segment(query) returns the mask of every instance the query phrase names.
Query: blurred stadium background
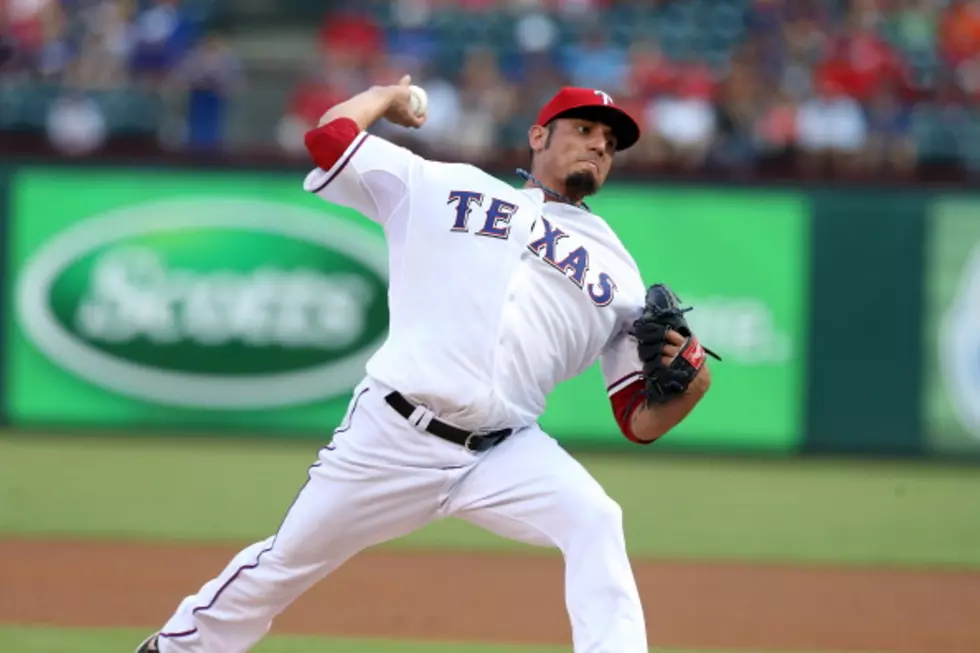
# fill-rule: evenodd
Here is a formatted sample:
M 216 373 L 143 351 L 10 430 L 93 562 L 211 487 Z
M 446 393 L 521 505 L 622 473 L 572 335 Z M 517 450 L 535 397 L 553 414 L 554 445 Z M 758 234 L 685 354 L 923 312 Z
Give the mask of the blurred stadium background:
M 407 70 L 431 92 L 431 120 L 418 143 L 444 156 L 485 161 L 523 155 L 527 124 L 545 98 L 560 84 L 601 87 L 642 117 L 648 136 L 623 164 L 741 174 L 761 170 L 781 175 L 823 171 L 826 158 L 837 175 L 894 175 L 941 168 L 943 176 L 975 174 L 980 168 L 980 8 L 968 0 L 510 0 L 349 0 L 345 2 L 181 0 L 6 0 L 3 24 L 0 124 L 7 148 L 37 148 L 45 140 L 79 154 L 131 144 L 138 152 L 217 151 L 302 157 L 301 134 L 331 104 L 368 85 L 390 82 Z
M 643 119 L 644 139 L 616 162 L 612 180 L 593 204 L 632 249 L 646 278 L 677 287 L 703 340 L 722 353 L 714 390 L 690 420 L 653 447 L 635 448 L 618 436 L 595 369 L 558 389 L 542 421 L 622 503 L 656 653 L 976 653 L 980 648 L 980 64 L 980 0 L 0 0 L 0 254 L 5 268 L 0 356 L 0 652 L 93 653 L 130 650 L 241 545 L 273 531 L 312 458 L 342 417 L 353 380 L 338 372 L 328 388 L 278 386 L 281 393 L 244 402 L 241 384 L 304 369 L 323 369 L 375 347 L 386 328 L 380 233 L 355 214 L 303 195 L 303 134 L 329 106 L 373 84 L 393 83 L 406 71 L 430 93 L 430 122 L 412 134 L 381 124 L 375 131 L 431 157 L 472 162 L 518 184 L 513 168 L 526 164 L 526 131 L 541 104 L 565 83 L 603 89 Z M 435 524 L 365 557 L 288 610 L 260 653 L 456 651 L 548 653 L 568 649 L 559 560 L 453 522 Z M 291 238 L 288 224 L 320 224 L 320 242 Z M 262 235 L 233 225 L 243 217 L 269 227 Z M 359 252 L 344 243 L 351 228 L 363 231 Z M 202 373 L 217 379 L 211 387 L 184 385 Z

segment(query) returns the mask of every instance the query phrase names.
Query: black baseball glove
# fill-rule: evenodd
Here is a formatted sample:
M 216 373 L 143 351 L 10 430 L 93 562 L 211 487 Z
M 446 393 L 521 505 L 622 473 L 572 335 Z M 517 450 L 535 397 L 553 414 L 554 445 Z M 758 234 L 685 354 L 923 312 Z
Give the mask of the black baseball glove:
M 648 403 L 655 404 L 663 403 L 685 392 L 705 363 L 705 353 L 720 361 L 720 356 L 701 345 L 690 329 L 683 314 L 694 307 L 683 308 L 679 307 L 680 299 L 664 284 L 655 284 L 648 289 L 644 309 L 640 317 L 633 323 L 633 332 L 637 342 L 639 356 L 642 362 L 645 381 L 644 395 Z M 686 339 L 678 355 L 667 365 L 663 362 L 667 330 L 673 330 Z

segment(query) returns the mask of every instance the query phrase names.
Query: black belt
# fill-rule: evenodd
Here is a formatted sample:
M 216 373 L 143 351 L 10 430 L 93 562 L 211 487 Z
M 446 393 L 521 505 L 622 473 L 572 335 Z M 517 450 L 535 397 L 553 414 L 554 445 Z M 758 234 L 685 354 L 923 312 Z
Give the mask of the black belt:
M 463 430 L 433 417 L 424 431 L 461 446 L 468 450 L 481 452 L 491 449 L 512 434 L 512 429 L 504 429 L 487 433 L 480 433 Z M 408 421 L 416 410 L 416 406 L 398 392 L 392 392 L 385 397 L 386 402 L 397 412 Z

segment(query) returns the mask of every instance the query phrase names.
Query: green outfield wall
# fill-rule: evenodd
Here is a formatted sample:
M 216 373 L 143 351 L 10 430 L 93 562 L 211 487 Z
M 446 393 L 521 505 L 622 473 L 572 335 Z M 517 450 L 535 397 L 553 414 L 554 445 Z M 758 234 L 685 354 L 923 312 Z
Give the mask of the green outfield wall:
M 308 196 L 301 189 L 302 173 L 190 169 L 15 166 L 0 174 L 5 266 L 2 396 L 4 420 L 15 428 L 156 430 L 240 432 L 287 438 L 322 438 L 338 424 L 366 360 L 387 335 L 386 250 L 380 229 L 355 213 Z M 946 194 L 928 190 L 684 184 L 611 184 L 592 204 L 633 252 L 647 283 L 668 282 L 693 309 L 689 319 L 702 340 L 725 358 L 713 366 L 715 386 L 693 415 L 651 451 L 667 449 L 772 453 L 838 452 L 970 456 L 980 451 L 980 193 Z M 541 423 L 571 448 L 612 449 L 631 447 L 618 433 L 596 367 L 556 389 Z

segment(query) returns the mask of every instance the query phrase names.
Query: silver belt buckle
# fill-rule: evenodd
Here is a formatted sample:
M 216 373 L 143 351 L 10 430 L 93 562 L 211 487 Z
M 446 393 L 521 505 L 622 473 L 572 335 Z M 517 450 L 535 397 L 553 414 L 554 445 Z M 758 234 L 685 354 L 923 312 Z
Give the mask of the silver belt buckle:
M 476 438 L 481 437 L 476 433 L 470 433 L 466 438 L 463 444 L 464 449 L 468 451 L 475 451 L 471 447 L 472 441 Z

